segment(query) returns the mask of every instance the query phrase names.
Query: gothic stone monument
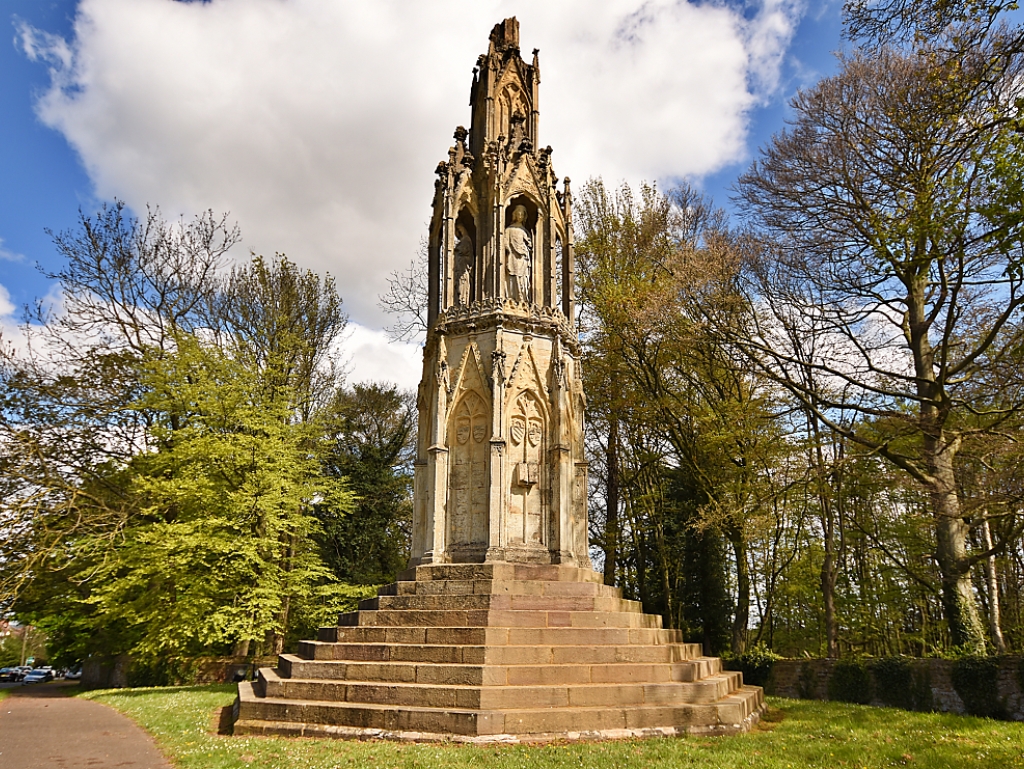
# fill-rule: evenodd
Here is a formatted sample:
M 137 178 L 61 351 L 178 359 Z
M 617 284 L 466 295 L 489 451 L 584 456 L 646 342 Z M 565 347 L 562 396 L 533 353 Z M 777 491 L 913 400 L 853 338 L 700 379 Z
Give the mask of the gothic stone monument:
M 260 669 L 257 682 L 239 684 L 234 733 L 473 740 L 531 740 L 683 733 L 727 733 L 745 730 L 760 716 L 762 692 L 682 640 L 679 631 L 661 628 L 661 617 L 646 614 L 591 569 L 588 555 L 582 389 L 574 319 L 572 201 L 568 178 L 559 190 L 549 148 L 538 147 L 540 67 L 536 50 L 529 65 L 520 56 L 518 23 L 513 17 L 493 27 L 486 55 L 479 56 L 471 90 L 471 128 L 455 130 L 455 145 L 437 169 L 429 245 L 429 328 L 419 393 L 419 424 L 411 563 L 400 579 L 300 647 L 297 655 L 281 654 L 276 669 Z

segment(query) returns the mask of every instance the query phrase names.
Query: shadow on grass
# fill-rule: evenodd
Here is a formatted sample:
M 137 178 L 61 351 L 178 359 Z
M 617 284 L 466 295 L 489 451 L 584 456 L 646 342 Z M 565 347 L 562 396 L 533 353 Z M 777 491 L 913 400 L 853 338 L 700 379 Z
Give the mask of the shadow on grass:
M 126 698 L 143 697 L 161 693 L 200 693 L 223 692 L 237 692 L 237 683 L 225 683 L 223 684 L 205 684 L 136 688 L 122 688 L 92 689 L 81 693 L 85 696 L 90 697 L 96 695 L 125 697 Z

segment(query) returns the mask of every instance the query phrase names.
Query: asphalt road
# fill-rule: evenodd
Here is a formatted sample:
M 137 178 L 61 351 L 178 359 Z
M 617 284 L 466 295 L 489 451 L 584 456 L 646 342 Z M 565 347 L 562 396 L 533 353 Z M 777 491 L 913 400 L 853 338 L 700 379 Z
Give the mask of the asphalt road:
M 12 769 L 172 769 L 170 765 L 147 734 L 131 720 L 110 708 L 97 702 L 66 696 L 77 689 L 77 683 L 56 681 L 49 683 L 14 687 L 14 691 L 0 702 L 0 768 Z

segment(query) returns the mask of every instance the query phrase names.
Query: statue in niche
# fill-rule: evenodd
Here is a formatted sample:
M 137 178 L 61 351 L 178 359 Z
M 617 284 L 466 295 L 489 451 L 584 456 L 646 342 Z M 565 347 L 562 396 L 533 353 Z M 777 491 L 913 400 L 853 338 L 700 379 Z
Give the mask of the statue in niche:
M 476 392 L 468 392 L 455 409 L 454 428 L 455 440 L 450 449 L 452 458 L 450 492 L 449 542 L 454 545 L 486 543 L 488 526 L 488 466 L 489 447 L 487 441 L 489 423 L 486 404 Z
M 471 285 L 471 279 L 474 257 L 473 243 L 464 226 L 457 224 L 457 242 L 454 249 L 454 258 L 457 294 L 457 304 L 467 307 L 470 301 Z
M 509 535 L 511 544 L 544 544 L 541 501 L 542 497 L 542 463 L 544 451 L 544 418 L 534 397 L 528 392 L 518 398 L 509 422 L 509 437 L 511 442 L 512 478 L 509 517 Z
M 530 235 L 525 226 L 527 212 L 523 205 L 517 205 L 513 210 L 511 224 L 504 230 L 504 237 L 506 257 L 506 269 L 508 281 L 508 296 L 524 303 L 531 301 L 529 292 L 532 244 Z

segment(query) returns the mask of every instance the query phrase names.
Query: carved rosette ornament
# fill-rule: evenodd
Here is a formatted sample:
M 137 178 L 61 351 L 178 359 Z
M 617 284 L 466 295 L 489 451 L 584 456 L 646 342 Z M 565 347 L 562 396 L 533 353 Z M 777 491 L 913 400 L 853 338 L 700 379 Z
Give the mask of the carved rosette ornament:
M 480 57 L 472 79 L 470 128 L 457 127 L 447 159 L 438 166 L 429 237 L 428 336 L 424 351 L 411 564 L 503 561 L 589 565 L 586 536 L 586 476 L 582 445 L 582 392 L 578 377 L 579 345 L 572 319 L 575 315 L 572 198 L 566 179 L 560 190 L 549 147 L 538 149 L 540 64 L 536 51 L 530 63 L 520 56 L 518 22 L 512 18 L 494 27 L 487 52 Z

